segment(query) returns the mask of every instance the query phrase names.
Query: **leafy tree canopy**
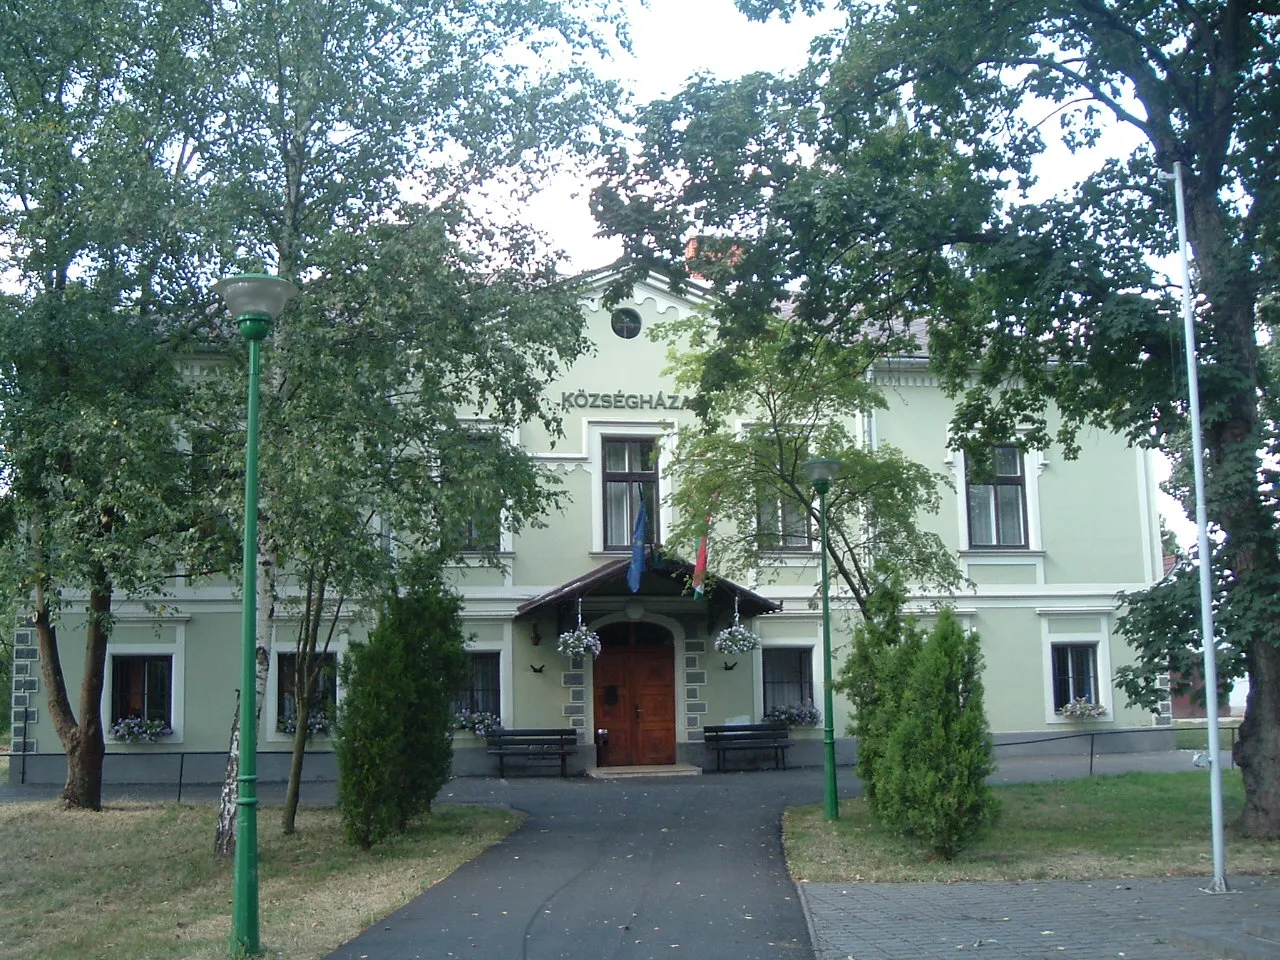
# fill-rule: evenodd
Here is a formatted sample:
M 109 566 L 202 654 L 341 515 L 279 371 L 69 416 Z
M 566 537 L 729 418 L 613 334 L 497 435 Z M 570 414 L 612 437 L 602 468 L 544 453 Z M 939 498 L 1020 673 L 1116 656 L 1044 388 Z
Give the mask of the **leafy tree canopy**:
M 244 345 L 208 287 L 223 274 L 264 268 L 299 283 L 305 291 L 282 317 L 264 353 L 262 559 L 305 580 L 319 612 L 336 597 L 376 594 L 391 571 L 384 527 L 451 557 L 461 550 L 466 517 L 503 512 L 514 527 L 534 520 L 550 501 L 546 482 L 507 440 L 514 425 L 532 417 L 551 422 L 540 385 L 582 348 L 579 312 L 539 237 L 520 224 L 495 228 L 474 202 L 480 189 L 494 184 L 519 197 L 551 163 L 587 156 L 602 143 L 616 95 L 591 69 L 625 34 L 613 7 L 597 0 L 379 3 L 360 0 L 249 0 L 227 3 L 0 2 L 0 272 L 19 291 L 0 305 L 0 479 L 23 534 L 5 554 L 18 583 L 34 586 L 49 709 L 69 754 L 68 802 L 97 807 L 102 739 L 98 710 L 114 592 L 155 592 L 180 552 L 195 571 L 233 569 L 241 511 Z M 76 710 L 63 690 L 54 628 L 59 605 L 89 592 L 92 615 L 83 686 Z M 479 419 L 501 439 L 463 457 L 474 423 Z M 457 454 L 454 483 L 430 468 L 447 450 Z
M 1280 12 L 1271 0 L 1143 0 L 1015 0 L 1011 2 L 740 0 L 741 10 L 760 19 L 834 5 L 847 13 L 847 27 L 815 43 L 810 65 L 792 78 L 755 75 L 725 83 L 702 78 L 642 113 L 637 142 L 614 153 L 594 202 L 605 228 L 621 235 L 638 266 L 684 271 L 687 240 L 696 237 L 695 269 L 709 277 L 729 304 L 722 336 L 729 352 L 791 299 L 802 336 L 818 330 L 847 343 L 891 329 L 918 333 L 957 400 L 954 442 L 978 451 L 999 440 L 1038 448 L 1056 441 L 1071 455 L 1081 428 L 1106 427 L 1180 458 L 1187 402 L 1176 293 L 1149 258 L 1175 251 L 1174 198 L 1157 175 L 1184 167 L 1188 234 L 1194 251 L 1210 519 L 1221 533 L 1226 596 L 1253 689 L 1237 752 L 1249 797 L 1240 825 L 1247 833 L 1280 835 L 1280 563 L 1272 489 L 1275 448 L 1272 361 L 1258 345 L 1258 327 L 1274 325 L 1279 291 L 1280 156 L 1274 133 L 1280 108 Z M 1117 123 L 1136 133 L 1136 146 L 1047 197 L 1039 166 L 1055 124 L 1068 150 L 1087 148 Z M 702 392 L 721 389 L 739 373 L 729 361 L 708 365 Z
M 812 457 L 831 456 L 843 461 L 840 479 L 827 493 L 828 547 L 836 572 L 865 615 L 872 592 L 890 570 L 916 587 L 950 593 L 961 581 L 956 564 L 938 536 L 920 525 L 920 514 L 937 510 L 937 487 L 947 481 L 884 443 L 870 449 L 856 431 L 865 414 L 886 404 L 877 387 L 865 376 L 880 355 L 862 344 L 844 349 L 825 337 L 808 341 L 802 351 L 789 338 L 790 323 L 776 318 L 767 322 L 761 335 L 740 343 L 732 356 L 738 373 L 726 388 L 701 397 L 703 420 L 682 433 L 669 470 L 680 478 L 673 495 L 677 523 L 668 536 L 670 545 L 691 552 L 710 524 L 716 570 L 742 577 L 782 550 L 808 550 L 819 523 L 818 506 L 801 464 Z M 704 381 L 708 366 L 725 356 L 715 349 L 717 321 L 699 314 L 655 326 L 653 336 L 669 342 L 670 372 L 685 393 Z

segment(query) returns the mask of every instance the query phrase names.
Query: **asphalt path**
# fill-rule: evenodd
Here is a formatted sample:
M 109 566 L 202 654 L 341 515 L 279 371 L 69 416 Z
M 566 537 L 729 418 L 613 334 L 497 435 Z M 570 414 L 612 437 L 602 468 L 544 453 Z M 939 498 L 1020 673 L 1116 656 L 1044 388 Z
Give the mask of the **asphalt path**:
M 821 771 L 793 770 L 678 778 L 607 781 L 530 777 L 511 780 L 456 780 L 447 785 L 437 801 L 498 803 L 524 811 L 531 818 L 519 831 L 330 955 L 329 960 L 407 960 L 467 957 L 506 960 L 692 958 L 700 960 L 770 960 L 813 957 L 804 913 L 783 857 L 779 816 L 784 806 L 821 801 Z M 846 796 L 857 792 L 852 775 Z

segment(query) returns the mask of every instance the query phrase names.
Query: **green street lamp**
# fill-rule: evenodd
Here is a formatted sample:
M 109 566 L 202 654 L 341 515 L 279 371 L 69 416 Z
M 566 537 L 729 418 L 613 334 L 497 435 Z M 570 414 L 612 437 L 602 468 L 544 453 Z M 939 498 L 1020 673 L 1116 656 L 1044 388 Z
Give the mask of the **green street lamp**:
M 816 458 L 803 463 L 800 468 L 819 495 L 819 509 L 821 569 L 822 624 L 824 679 L 823 698 L 824 732 L 824 799 L 825 819 L 831 821 L 839 818 L 839 812 L 836 777 L 833 707 L 833 680 L 830 627 L 829 584 L 827 549 L 826 495 L 833 480 L 843 467 L 842 461 L 830 458 Z
M 212 289 L 222 297 L 248 343 L 249 359 L 245 470 L 245 510 L 243 552 L 242 662 L 240 703 L 236 849 L 234 871 L 231 955 L 259 955 L 259 888 L 257 839 L 256 708 L 256 589 L 258 486 L 258 422 L 260 345 L 285 305 L 299 291 L 294 284 L 277 277 L 259 274 L 247 274 L 220 280 Z

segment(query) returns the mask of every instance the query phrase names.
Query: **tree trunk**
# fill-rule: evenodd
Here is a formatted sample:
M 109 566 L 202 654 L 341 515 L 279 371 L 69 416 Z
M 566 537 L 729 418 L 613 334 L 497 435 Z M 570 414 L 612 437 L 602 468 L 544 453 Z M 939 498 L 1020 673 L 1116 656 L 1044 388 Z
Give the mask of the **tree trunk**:
M 290 770 L 282 817 L 282 830 L 285 835 L 292 835 L 296 830 L 296 816 L 300 795 L 300 782 L 305 755 L 310 715 L 310 696 L 298 695 L 297 700 L 297 723 L 294 734 Z
M 215 832 L 214 852 L 216 856 L 228 859 L 234 857 L 236 842 L 236 802 L 238 790 L 239 756 L 239 710 L 240 696 L 237 690 L 226 770 L 220 796 L 219 808 Z
M 80 687 L 79 722 L 71 707 L 60 661 L 57 636 L 44 582 L 37 583 L 35 600 L 37 641 L 40 649 L 42 678 L 48 691 L 47 701 L 50 717 L 66 755 L 68 775 L 59 801 L 64 808 L 101 809 L 103 764 L 105 749 L 100 706 L 104 680 L 107 641 L 109 637 L 112 586 L 105 569 L 100 566 L 91 573 L 83 680 Z
M 215 853 L 221 856 L 230 856 L 234 854 L 235 842 L 240 748 L 239 707 L 241 691 L 237 690 L 235 715 L 233 719 L 227 764 L 220 796 L 219 810 L 215 834 Z M 265 695 L 270 659 L 264 638 L 269 638 L 270 623 L 273 610 L 269 600 L 264 613 L 262 596 L 274 597 L 274 583 L 271 579 L 273 559 L 260 551 L 259 561 L 257 622 L 256 626 L 255 719 L 260 721 Z
M 282 817 L 282 828 L 286 836 L 296 831 L 296 814 L 300 797 L 300 786 L 307 742 L 310 737 L 309 721 L 316 697 L 322 658 L 330 649 L 345 600 L 344 594 L 339 595 L 332 613 L 328 618 L 328 629 L 322 651 L 319 644 L 319 630 L 324 621 L 328 582 L 328 564 L 318 576 L 308 576 L 303 621 L 296 646 L 295 671 L 296 723 L 290 769 Z
M 1280 737 L 1280 648 L 1264 639 L 1253 642 L 1248 651 L 1250 688 L 1247 700 L 1245 716 L 1233 752 L 1234 760 L 1241 770 L 1245 789 L 1245 807 L 1235 825 L 1242 835 L 1255 838 L 1280 839 Z

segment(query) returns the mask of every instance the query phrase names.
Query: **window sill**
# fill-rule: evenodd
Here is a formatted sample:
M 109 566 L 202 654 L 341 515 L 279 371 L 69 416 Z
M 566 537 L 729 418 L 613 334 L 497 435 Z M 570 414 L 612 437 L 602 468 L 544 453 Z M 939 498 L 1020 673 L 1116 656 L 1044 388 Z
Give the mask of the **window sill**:
M 485 554 L 480 551 L 464 551 L 460 558 L 445 565 L 457 568 L 467 568 L 488 566 L 484 561 Z M 501 560 L 508 560 L 515 557 L 515 550 L 499 550 L 492 555 Z
M 957 551 L 962 559 L 989 558 L 1042 558 L 1046 556 L 1046 551 L 1038 549 L 1007 547 L 971 547 Z
M 811 565 L 820 560 L 820 555 L 815 551 L 762 551 L 759 555 L 759 566 L 764 567 L 780 567 L 803 566 Z
M 1109 710 L 1107 713 L 1096 717 L 1084 718 L 1078 718 L 1064 717 L 1055 713 L 1047 718 L 1045 722 L 1055 725 L 1088 726 L 1088 725 L 1104 723 L 1114 723 L 1114 718 L 1112 714 Z

